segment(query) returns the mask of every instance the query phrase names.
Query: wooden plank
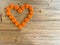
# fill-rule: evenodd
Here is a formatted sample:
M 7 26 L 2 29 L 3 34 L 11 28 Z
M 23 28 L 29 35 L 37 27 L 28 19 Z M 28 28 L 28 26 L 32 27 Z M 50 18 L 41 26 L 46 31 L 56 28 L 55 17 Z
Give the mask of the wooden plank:
M 2 14 L 2 22 L 0 22 L 0 45 L 60 45 L 60 0 L 0 0 L 0 14 Z M 5 11 L 6 6 L 8 6 L 10 4 L 13 3 L 17 5 L 20 4 L 21 5 L 22 3 L 22 5 L 26 3 L 27 3 L 33 6 L 34 10 L 34 15 L 32 19 L 31 19 L 29 23 L 27 23 L 27 25 L 21 30 L 20 30 L 12 23 L 10 19 L 6 16 Z M 24 18 L 25 16 L 26 18 L 26 14 L 29 12 L 26 10 L 24 10 L 21 14 L 17 14 L 17 12 L 16 11 L 12 11 L 14 15 L 20 23 L 21 22 L 22 22 Z

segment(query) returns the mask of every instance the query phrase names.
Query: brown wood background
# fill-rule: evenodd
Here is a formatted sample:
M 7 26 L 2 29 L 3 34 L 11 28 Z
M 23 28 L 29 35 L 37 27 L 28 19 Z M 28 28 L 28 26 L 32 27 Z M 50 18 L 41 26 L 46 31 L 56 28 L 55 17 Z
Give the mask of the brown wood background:
M 3 15 L 1 16 L 0 17 L 0 45 L 60 45 L 60 0 L 0 0 L 0 15 Z M 34 10 L 34 15 L 32 19 L 30 21 L 22 30 L 23 31 L 19 31 L 17 27 L 13 24 L 12 23 L 6 15 L 5 12 L 6 5 L 7 6 L 10 4 L 13 3 L 16 5 L 19 5 L 17 4 L 22 5 L 26 3 L 27 3 L 33 6 Z M 17 19 L 17 20 L 21 22 L 21 20 L 22 22 L 24 18 L 28 12 L 29 11 L 25 10 L 20 14 L 17 14 L 16 10 L 15 12 L 13 11 L 11 11 L 15 13 L 13 13 L 14 15 Z M 2 16 L 2 20 L 1 22 L 1 18 Z

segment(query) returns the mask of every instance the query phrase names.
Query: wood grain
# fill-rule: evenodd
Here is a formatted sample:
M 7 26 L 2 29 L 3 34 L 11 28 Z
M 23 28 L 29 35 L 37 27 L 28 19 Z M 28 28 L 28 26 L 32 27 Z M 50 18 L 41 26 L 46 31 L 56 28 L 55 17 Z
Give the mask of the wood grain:
M 0 22 L 0 45 L 60 45 L 60 0 L 0 0 L 0 13 L 2 16 L 2 22 Z M 19 4 L 22 5 L 26 3 L 27 3 L 33 6 L 34 10 L 34 15 L 32 19 L 31 19 L 29 23 L 27 23 L 27 25 L 20 31 L 10 20 L 6 15 L 5 12 L 6 5 L 7 6 L 12 3 L 13 3 L 17 5 Z M 29 11 L 25 10 L 20 14 L 16 14 L 18 13 L 16 11 L 12 11 L 14 15 L 17 19 L 18 21 L 22 22 L 24 18 L 24 16 L 25 18 L 28 12 Z

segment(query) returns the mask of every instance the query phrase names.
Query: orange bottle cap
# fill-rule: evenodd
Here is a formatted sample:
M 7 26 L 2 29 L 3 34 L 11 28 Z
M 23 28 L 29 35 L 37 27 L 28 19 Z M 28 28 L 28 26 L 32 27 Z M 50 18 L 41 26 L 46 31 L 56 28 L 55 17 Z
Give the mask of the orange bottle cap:
M 30 5 L 29 4 L 25 4 L 25 8 L 29 8 Z
M 30 15 L 34 15 L 32 14 L 35 12 L 31 11 L 29 13 Z
M 6 14 L 8 16 L 11 14 L 10 11 L 7 11 Z
M 17 4 L 15 7 L 15 9 L 16 11 L 19 7 Z
M 30 19 L 32 18 L 32 15 L 28 14 L 30 15 L 26 16 Z
M 15 23 L 16 21 L 15 17 L 14 19 L 13 17 L 12 22 Z
M 30 5 L 29 10 L 33 10 L 33 7 L 31 6 Z
M 20 7 L 23 11 L 25 8 L 22 4 Z
M 26 22 L 22 22 L 22 26 L 25 26 L 26 24 Z
M 16 21 L 15 24 L 17 27 L 19 24 L 19 22 Z
M 9 8 L 10 6 L 10 8 L 14 8 L 14 4 L 10 4 Z
M 19 25 L 18 28 L 21 29 L 24 27 L 21 25 Z
M 25 18 L 25 21 L 26 23 L 30 21 L 29 20 L 28 18 Z
M 6 11 L 10 11 L 11 10 L 8 6 L 6 9 Z
M 9 15 L 9 18 L 12 19 L 13 19 L 13 15 Z
M 22 11 L 22 9 L 18 9 L 18 13 L 21 13 Z

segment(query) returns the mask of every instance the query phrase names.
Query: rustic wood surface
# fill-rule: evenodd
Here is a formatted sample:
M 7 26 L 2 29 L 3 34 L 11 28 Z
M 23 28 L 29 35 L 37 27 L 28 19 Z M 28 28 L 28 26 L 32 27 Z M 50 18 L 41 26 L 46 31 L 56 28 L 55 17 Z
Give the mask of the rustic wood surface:
M 0 0 L 0 16 L 1 14 L 0 19 L 0 45 L 60 45 L 60 0 Z M 10 20 L 6 15 L 5 12 L 6 5 L 7 6 L 12 3 L 13 3 L 16 5 L 19 5 L 17 4 L 22 5 L 26 3 L 27 3 L 33 6 L 34 10 L 34 16 L 33 17 L 27 25 L 20 31 L 19 30 Z M 13 14 L 16 14 L 14 16 L 16 17 L 18 21 L 22 22 L 24 18 L 28 12 L 29 11 L 25 10 L 20 14 L 17 14 L 16 10 L 15 12 L 13 11 L 12 10 Z

